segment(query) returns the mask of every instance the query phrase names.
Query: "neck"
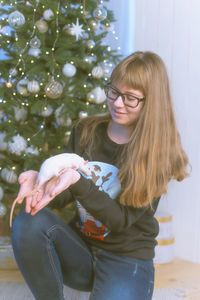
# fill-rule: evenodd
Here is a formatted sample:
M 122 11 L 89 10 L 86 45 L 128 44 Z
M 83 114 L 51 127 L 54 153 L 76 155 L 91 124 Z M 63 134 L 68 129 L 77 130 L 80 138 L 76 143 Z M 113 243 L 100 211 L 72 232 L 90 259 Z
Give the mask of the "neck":
M 115 123 L 111 120 L 108 125 L 108 135 L 110 139 L 118 144 L 124 144 L 129 142 L 133 128 L 128 126 L 125 126 L 118 124 Z

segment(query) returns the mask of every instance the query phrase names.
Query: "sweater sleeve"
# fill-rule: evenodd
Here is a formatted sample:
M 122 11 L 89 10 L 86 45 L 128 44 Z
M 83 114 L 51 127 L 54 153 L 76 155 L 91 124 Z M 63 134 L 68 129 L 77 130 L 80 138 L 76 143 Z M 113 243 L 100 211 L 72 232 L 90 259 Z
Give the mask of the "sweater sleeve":
M 138 221 L 138 219 L 145 213 L 147 209 L 150 209 L 149 206 L 142 208 L 136 208 L 128 206 L 123 205 L 119 203 L 118 199 L 114 200 L 110 198 L 108 194 L 103 191 L 100 191 L 96 185 L 92 181 L 81 176 L 80 180 L 74 184 L 69 188 L 73 195 L 76 200 L 78 200 L 89 213 L 104 224 L 107 228 L 114 232 L 120 232 L 128 228 Z

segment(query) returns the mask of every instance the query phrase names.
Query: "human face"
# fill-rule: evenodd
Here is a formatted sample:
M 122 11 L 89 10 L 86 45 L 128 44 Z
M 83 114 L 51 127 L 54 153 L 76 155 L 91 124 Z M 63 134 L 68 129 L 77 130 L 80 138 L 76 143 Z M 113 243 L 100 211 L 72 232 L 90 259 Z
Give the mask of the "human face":
M 126 106 L 123 101 L 122 96 L 119 95 L 117 99 L 115 100 L 107 99 L 108 102 L 108 106 L 113 122 L 120 125 L 129 126 L 133 125 L 137 120 L 140 114 L 142 108 L 144 104 L 144 101 L 140 101 L 136 107 L 134 107 Z M 134 96 L 140 99 L 144 98 L 144 97 L 143 93 L 139 90 L 133 89 L 134 88 L 129 88 L 126 86 L 118 84 L 116 85 L 112 84 L 112 87 L 121 93 L 124 94 L 131 96 Z

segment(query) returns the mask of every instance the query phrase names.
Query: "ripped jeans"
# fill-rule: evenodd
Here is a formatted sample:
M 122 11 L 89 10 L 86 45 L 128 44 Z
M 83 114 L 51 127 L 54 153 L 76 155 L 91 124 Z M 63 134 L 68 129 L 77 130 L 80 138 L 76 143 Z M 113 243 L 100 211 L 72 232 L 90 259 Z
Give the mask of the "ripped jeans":
M 85 291 L 91 291 L 90 300 L 151 300 L 152 298 L 154 283 L 154 268 L 152 260 L 144 261 L 129 257 L 120 256 L 100 249 L 95 247 L 89 248 L 77 233 L 67 224 L 60 219 L 57 215 L 45 207 L 33 217 L 23 211 L 17 216 L 13 224 L 11 236 L 14 253 L 17 263 L 25 280 L 34 296 L 38 300 L 64 300 L 63 289 L 63 284 L 75 289 Z

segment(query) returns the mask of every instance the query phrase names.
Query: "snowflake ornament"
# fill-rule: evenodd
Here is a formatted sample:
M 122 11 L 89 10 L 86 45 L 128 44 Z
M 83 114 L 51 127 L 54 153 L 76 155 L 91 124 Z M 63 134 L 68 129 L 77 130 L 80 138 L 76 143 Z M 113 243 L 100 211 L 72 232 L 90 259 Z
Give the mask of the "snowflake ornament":
M 82 29 L 83 25 L 84 24 L 80 25 L 79 24 L 79 20 L 77 17 L 76 24 L 72 23 L 72 26 L 70 27 L 71 33 L 73 36 L 76 36 L 76 41 L 78 41 L 79 37 L 82 37 L 84 32 L 86 32 Z

